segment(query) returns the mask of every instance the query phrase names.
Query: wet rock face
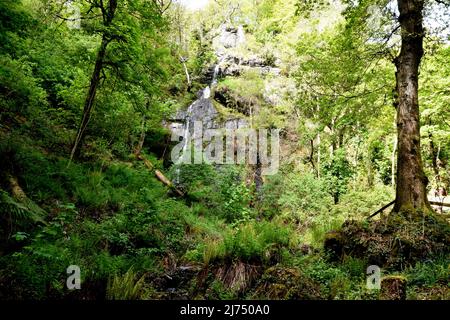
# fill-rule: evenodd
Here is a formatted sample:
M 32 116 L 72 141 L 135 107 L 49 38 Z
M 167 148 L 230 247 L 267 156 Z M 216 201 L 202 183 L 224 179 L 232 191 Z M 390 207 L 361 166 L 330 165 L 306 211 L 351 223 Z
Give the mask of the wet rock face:
M 189 130 L 193 133 L 194 126 L 194 122 L 199 121 L 203 122 L 203 128 L 208 129 L 221 128 L 220 124 L 216 120 L 219 115 L 211 100 L 202 96 L 197 100 L 186 110 L 180 110 L 169 120 L 171 124 L 170 123 L 169 129 L 178 129 L 185 128 L 186 124 L 189 123 Z
M 203 130 L 212 129 L 240 129 L 248 127 L 248 123 L 245 119 L 237 118 L 228 118 L 224 120 L 220 119 L 219 113 L 213 104 L 211 98 L 205 98 L 202 96 L 192 104 L 191 104 L 187 110 L 180 110 L 169 119 L 168 129 L 179 134 L 183 132 L 188 128 L 190 134 L 194 134 L 194 128 L 195 122 L 201 121 Z
M 223 26 L 219 37 L 217 42 L 222 46 L 227 49 L 230 48 L 234 48 L 246 42 L 245 34 L 244 30 L 242 26 L 237 27 L 227 26 Z
M 280 69 L 269 66 L 264 58 L 255 55 L 250 57 L 244 58 L 239 56 L 231 50 L 245 44 L 246 40 L 244 29 L 242 26 L 222 26 L 217 37 L 213 40 L 213 46 L 216 52 L 218 64 L 210 67 L 204 76 L 205 80 L 209 85 L 197 93 L 197 100 L 190 105 L 186 110 L 180 110 L 168 120 L 168 128 L 174 133 L 186 135 L 188 133 L 193 134 L 195 122 L 201 121 L 203 130 L 210 129 L 235 129 L 248 128 L 248 124 L 245 119 L 236 117 L 221 118 L 219 113 L 211 102 L 213 98 L 224 106 L 239 112 L 245 116 L 249 116 L 250 110 L 256 103 L 245 98 L 232 95 L 225 90 L 213 89 L 217 82 L 218 77 L 222 76 L 238 76 L 247 71 L 252 70 L 258 70 L 263 75 L 268 73 L 272 73 L 276 75 L 280 73 Z

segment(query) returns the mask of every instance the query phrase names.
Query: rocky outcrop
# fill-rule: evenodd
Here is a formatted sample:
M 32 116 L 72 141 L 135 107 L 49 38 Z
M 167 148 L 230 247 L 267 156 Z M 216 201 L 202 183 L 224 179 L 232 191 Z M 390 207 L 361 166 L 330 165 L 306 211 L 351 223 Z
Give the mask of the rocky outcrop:
M 246 72 L 253 70 L 259 72 L 262 76 L 272 74 L 278 77 L 281 73 L 281 69 L 273 65 L 270 65 L 266 60 L 262 58 L 257 56 L 253 56 L 246 58 L 237 56 L 231 53 L 223 53 L 219 58 L 219 62 L 218 66 L 219 72 L 219 76 L 223 77 L 226 76 L 239 76 Z
M 238 47 L 240 45 L 245 44 L 246 40 L 245 33 L 243 27 L 241 26 L 236 27 L 223 25 L 221 28 L 221 31 L 219 37 L 215 39 L 214 44 L 218 48 L 222 47 L 226 49 Z
M 280 75 L 282 70 L 278 67 L 281 62 L 272 54 L 267 53 L 261 56 L 257 55 L 253 55 L 244 57 L 233 50 L 238 48 L 246 43 L 246 38 L 243 26 L 234 27 L 232 26 L 222 26 L 222 27 L 217 37 L 213 40 L 213 44 L 218 60 L 217 70 L 220 76 L 238 76 L 250 70 L 256 70 L 262 75 L 271 74 Z
M 222 128 L 231 129 L 239 129 L 248 127 L 248 122 L 244 119 L 233 116 L 226 117 L 225 119 L 222 118 L 217 110 L 214 106 L 210 98 L 204 98 L 203 96 L 191 104 L 187 110 L 180 110 L 169 119 L 168 127 L 173 132 L 182 132 L 186 130 L 187 126 L 189 127 L 189 132 L 192 134 L 194 130 L 194 123 L 201 120 L 202 124 L 203 130 L 210 129 L 218 129 Z

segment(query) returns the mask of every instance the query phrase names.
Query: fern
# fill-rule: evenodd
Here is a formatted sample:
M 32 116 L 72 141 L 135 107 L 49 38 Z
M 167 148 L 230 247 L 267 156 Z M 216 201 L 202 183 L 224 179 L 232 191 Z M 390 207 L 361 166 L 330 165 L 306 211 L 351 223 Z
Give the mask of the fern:
M 43 216 L 45 213 L 42 209 L 33 202 L 31 200 L 27 200 L 26 203 L 22 203 L 18 202 L 13 198 L 6 192 L 0 189 L 0 219 L 4 219 L 5 215 L 9 215 L 12 224 L 17 224 L 35 222 L 39 222 L 44 223 Z
M 145 275 L 138 279 L 136 274 L 131 267 L 123 276 L 114 275 L 113 277 L 109 279 L 107 289 L 106 298 L 109 300 L 135 300 L 141 298 L 142 290 L 144 285 Z

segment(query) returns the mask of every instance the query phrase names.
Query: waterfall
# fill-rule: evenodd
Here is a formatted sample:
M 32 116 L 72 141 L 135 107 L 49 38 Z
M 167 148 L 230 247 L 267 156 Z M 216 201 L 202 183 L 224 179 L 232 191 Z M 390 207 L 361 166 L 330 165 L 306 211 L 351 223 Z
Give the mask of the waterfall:
M 241 24 L 238 28 L 237 35 L 236 44 L 237 46 L 245 43 L 246 41 L 245 33 L 244 29 L 242 25 Z
M 185 162 L 183 161 L 187 158 L 190 159 L 191 154 L 187 155 L 188 152 L 190 152 L 189 145 L 191 140 L 190 137 L 190 128 L 194 126 L 192 120 L 192 116 L 193 110 L 200 100 L 205 99 L 211 99 L 211 88 L 217 84 L 217 79 L 219 75 L 220 71 L 220 65 L 224 60 L 223 56 L 218 63 L 214 66 L 214 70 L 213 75 L 211 82 L 208 86 L 203 89 L 201 97 L 190 105 L 186 112 L 185 118 L 185 122 L 183 136 L 183 146 L 180 157 L 175 164 L 177 165 L 176 172 L 175 184 L 179 186 L 180 180 L 180 176 L 181 170 L 179 166 Z
M 177 162 L 181 163 L 184 161 L 187 148 L 188 148 L 189 140 L 190 124 L 190 120 L 192 112 L 192 109 L 194 104 L 191 104 L 188 109 L 186 115 L 186 121 L 183 136 L 183 144 L 182 153 L 179 161 Z
M 186 114 L 185 121 L 183 136 L 183 146 L 181 154 L 175 165 L 177 165 L 176 172 L 175 185 L 179 185 L 180 181 L 180 167 L 179 167 L 184 161 L 186 157 L 186 153 L 188 149 L 188 146 L 190 141 L 189 136 L 192 110 L 195 103 L 195 102 L 191 104 L 187 110 Z
M 208 87 L 206 87 L 203 91 L 203 99 L 209 99 L 211 95 L 211 89 L 209 85 Z
M 218 64 L 214 67 L 214 70 L 213 77 L 211 85 L 213 85 L 217 84 L 217 78 L 219 74 L 220 68 L 220 63 Z
M 245 43 L 246 41 L 245 32 L 243 26 L 241 25 L 237 28 L 233 27 L 228 30 L 226 26 L 222 25 L 222 31 L 219 39 L 216 39 L 216 49 L 217 64 L 214 65 L 212 71 L 212 78 L 203 90 L 199 92 L 198 99 L 189 106 L 186 112 L 182 117 L 184 121 L 182 136 L 183 137 L 181 154 L 176 162 L 175 177 L 174 183 L 178 185 L 180 184 L 181 166 L 184 163 L 191 163 L 191 151 L 190 144 L 192 140 L 190 135 L 191 131 L 194 127 L 194 121 L 207 121 L 211 122 L 214 116 L 217 112 L 214 107 L 212 101 L 212 90 L 218 83 L 219 77 L 224 70 L 220 68 L 226 68 L 225 62 L 230 58 L 230 54 L 225 51 L 229 48 L 234 48 Z M 208 76 L 211 76 L 211 68 L 209 72 Z M 211 115 L 211 109 L 215 111 Z M 235 124 L 238 128 L 239 123 Z

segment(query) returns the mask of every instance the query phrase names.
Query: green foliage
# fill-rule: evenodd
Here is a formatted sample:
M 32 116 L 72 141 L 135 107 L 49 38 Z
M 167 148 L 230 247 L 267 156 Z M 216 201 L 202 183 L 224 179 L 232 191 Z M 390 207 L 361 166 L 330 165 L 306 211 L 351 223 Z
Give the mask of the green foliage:
M 0 190 L 0 215 L 2 216 L 2 220 L 6 220 L 9 214 L 10 224 L 18 224 L 29 221 L 33 221 L 33 212 L 28 209 L 25 205 L 13 199 L 6 191 Z
M 347 159 L 346 154 L 344 149 L 338 149 L 330 161 L 324 165 L 324 172 L 327 177 L 327 181 L 329 184 L 328 190 L 330 190 L 336 204 L 339 202 L 340 196 L 346 193 L 348 185 L 349 180 L 353 175 L 353 169 Z
M 429 287 L 438 284 L 448 284 L 448 280 L 450 276 L 449 259 L 445 257 L 431 261 L 421 262 L 417 263 L 414 267 L 410 267 L 407 274 L 408 283 L 414 286 L 427 286 Z
M 106 298 L 109 300 L 136 300 L 141 298 L 144 284 L 145 276 L 139 278 L 131 267 L 123 276 L 115 275 L 109 279 L 106 294 Z
M 289 227 L 280 222 L 254 222 L 242 224 L 237 229 L 228 228 L 218 237 L 206 239 L 205 243 L 200 245 L 203 251 L 202 256 L 204 264 L 213 263 L 219 261 L 229 261 L 236 260 L 238 261 L 275 263 L 282 260 L 282 252 L 295 245 L 294 231 Z
M 330 198 L 327 192 L 327 188 L 326 181 L 314 178 L 313 174 L 301 174 L 296 173 L 288 175 L 285 177 L 283 193 L 278 201 L 283 211 L 297 221 L 306 225 L 310 223 L 311 219 L 323 212 L 327 212 L 331 204 Z
M 179 187 L 186 190 L 190 197 L 200 202 L 206 209 L 210 209 L 214 208 L 216 216 L 220 217 L 231 223 L 238 223 L 249 220 L 255 216 L 250 204 L 252 197 L 251 189 L 242 182 L 244 171 L 242 167 L 234 166 L 224 166 L 218 169 L 211 165 L 205 164 L 200 165 L 187 165 L 175 166 L 171 168 L 171 177 Z
M 386 204 L 390 203 L 395 197 L 392 187 L 382 185 L 378 185 L 371 189 L 360 189 L 359 186 L 353 186 L 346 194 L 342 196 L 338 205 L 333 208 L 332 215 L 339 215 L 348 219 L 351 218 L 357 218 L 362 219 L 366 218 Z
M 391 10 L 386 1 L 348 1 L 342 16 L 335 13 L 344 7 L 324 1 L 223 0 L 211 2 L 204 11 L 190 12 L 175 2 L 162 14 L 160 5 L 168 1 L 120 0 L 113 20 L 108 22 L 103 5 L 113 2 L 80 0 L 71 2 L 82 10 L 81 29 L 71 29 L 64 19 L 68 13 L 57 0 L 0 1 L 0 299 L 101 299 L 126 300 L 168 297 L 169 288 L 176 287 L 175 297 L 222 299 L 253 298 L 376 299 L 378 293 L 365 289 L 366 267 L 374 259 L 399 270 L 409 279 L 409 298 L 444 298 L 448 296 L 449 260 L 435 256 L 447 252 L 448 225 L 440 218 L 429 216 L 405 220 L 395 215 L 365 223 L 365 217 L 394 199 L 392 180 L 395 128 L 392 92 L 394 85 L 394 65 L 382 57 L 397 45 L 386 40 Z M 172 165 L 166 160 L 170 150 L 168 120 L 176 109 L 188 106 L 210 78 L 211 66 L 219 62 L 239 65 L 239 75 L 222 78 L 211 89 L 219 115 L 216 124 L 232 117 L 245 119 L 252 128 L 281 128 L 281 169 L 277 175 L 265 176 L 261 194 L 254 187 L 254 166 Z M 420 90 L 423 161 L 433 186 L 449 187 L 450 134 L 448 129 L 449 45 L 426 39 L 427 54 L 421 67 Z M 68 166 L 68 157 L 81 116 L 102 39 L 108 41 L 81 156 Z M 349 219 L 341 230 L 356 236 L 347 238 L 345 252 L 336 263 L 322 249 L 328 231 L 337 230 Z M 145 138 L 141 153 L 187 195 L 177 199 L 133 153 L 141 138 Z M 222 28 L 243 26 L 246 42 L 235 48 L 216 49 Z M 82 271 L 82 290 L 74 292 L 66 289 L 67 266 L 78 265 Z M 11 187 L 11 178 L 16 179 L 25 196 L 17 197 Z M 382 29 L 371 23 L 377 14 L 370 11 L 379 6 Z M 256 59 L 269 68 L 252 66 L 251 59 Z

